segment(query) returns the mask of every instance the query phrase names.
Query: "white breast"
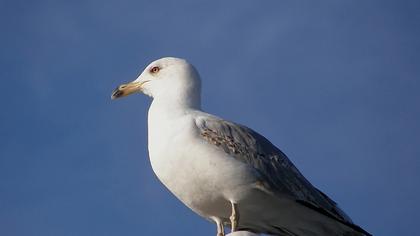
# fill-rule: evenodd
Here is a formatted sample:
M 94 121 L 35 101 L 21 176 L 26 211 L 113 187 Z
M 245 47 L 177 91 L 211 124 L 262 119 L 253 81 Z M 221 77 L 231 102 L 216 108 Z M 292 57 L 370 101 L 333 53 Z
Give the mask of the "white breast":
M 215 147 L 210 145 L 200 138 L 193 115 L 188 113 L 174 117 L 169 118 L 161 113 L 157 113 L 152 108 L 149 112 L 149 154 L 153 170 L 163 184 L 186 205 L 199 214 L 207 218 L 215 215 L 228 217 L 230 213 L 229 195 L 229 191 L 235 188 L 238 184 L 231 181 L 239 179 L 232 176 L 242 174 L 237 162 Z M 236 168 L 231 168 L 234 164 Z M 249 178 L 243 178 L 244 181 Z M 232 172 L 234 169 L 236 173 Z

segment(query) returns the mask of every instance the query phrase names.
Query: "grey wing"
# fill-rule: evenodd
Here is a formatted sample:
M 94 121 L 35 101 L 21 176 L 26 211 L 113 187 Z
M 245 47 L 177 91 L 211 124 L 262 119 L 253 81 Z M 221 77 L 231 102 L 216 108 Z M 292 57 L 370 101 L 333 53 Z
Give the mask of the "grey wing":
M 223 120 L 216 117 L 204 116 L 197 119 L 196 123 L 203 139 L 212 144 L 217 146 L 233 157 L 245 162 L 251 166 L 256 170 L 265 186 L 272 192 L 290 196 L 303 205 L 335 219 L 359 231 L 363 231 L 361 228 L 353 224 L 350 218 L 327 196 L 309 183 L 282 151 L 261 135 L 247 127 Z

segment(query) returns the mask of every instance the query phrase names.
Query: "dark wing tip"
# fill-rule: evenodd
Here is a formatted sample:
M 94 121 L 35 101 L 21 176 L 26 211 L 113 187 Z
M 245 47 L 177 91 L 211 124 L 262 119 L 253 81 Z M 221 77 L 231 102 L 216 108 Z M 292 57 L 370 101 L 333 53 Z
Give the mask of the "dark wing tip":
M 371 236 L 373 235 L 369 233 L 363 229 L 359 226 L 353 223 L 347 222 L 346 221 L 335 216 L 326 210 L 320 207 L 315 206 L 315 205 L 305 201 L 301 200 L 297 200 L 295 201 L 305 206 L 326 216 L 338 221 L 343 224 L 358 232 L 363 234 L 367 236 Z

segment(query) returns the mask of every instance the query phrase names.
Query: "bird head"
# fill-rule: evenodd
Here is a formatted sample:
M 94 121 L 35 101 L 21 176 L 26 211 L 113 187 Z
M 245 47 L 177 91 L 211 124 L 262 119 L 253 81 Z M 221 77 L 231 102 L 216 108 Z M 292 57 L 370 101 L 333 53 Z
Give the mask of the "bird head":
M 186 102 L 185 100 L 199 99 L 201 87 L 200 77 L 196 69 L 184 59 L 169 57 L 165 57 L 152 62 L 148 65 L 138 77 L 138 78 L 131 82 L 118 86 L 113 92 L 111 96 L 112 99 L 116 99 L 135 93 L 141 92 L 156 99 Z

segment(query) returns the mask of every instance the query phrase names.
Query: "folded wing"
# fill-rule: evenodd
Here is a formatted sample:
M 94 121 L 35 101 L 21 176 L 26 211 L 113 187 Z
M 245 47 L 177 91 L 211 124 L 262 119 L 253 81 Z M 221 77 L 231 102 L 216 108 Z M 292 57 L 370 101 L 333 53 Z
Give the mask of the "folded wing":
M 285 195 L 296 200 L 297 202 L 322 214 L 332 218 L 350 227 L 359 232 L 369 235 L 368 233 L 353 223 L 349 217 L 337 206 L 337 204 L 326 195 L 314 187 L 298 170 L 285 154 L 264 137 L 251 129 L 244 126 L 229 122 L 213 116 L 204 116 L 197 118 L 196 123 L 200 131 L 201 137 L 209 143 L 223 150 L 231 156 L 253 167 L 258 174 L 261 182 L 264 186 L 275 194 Z

